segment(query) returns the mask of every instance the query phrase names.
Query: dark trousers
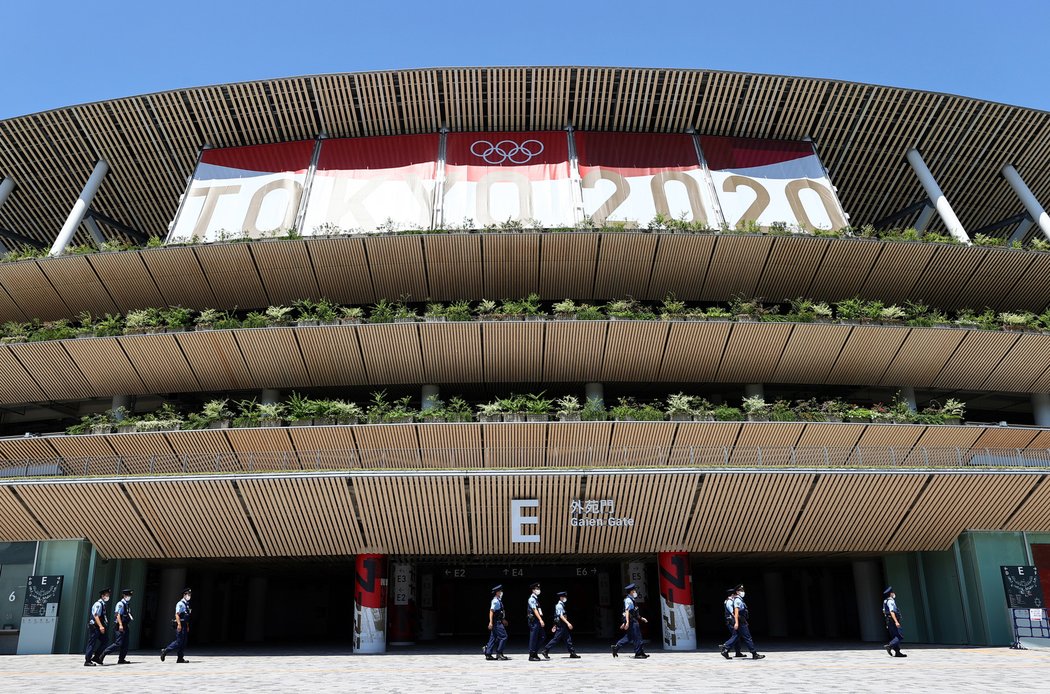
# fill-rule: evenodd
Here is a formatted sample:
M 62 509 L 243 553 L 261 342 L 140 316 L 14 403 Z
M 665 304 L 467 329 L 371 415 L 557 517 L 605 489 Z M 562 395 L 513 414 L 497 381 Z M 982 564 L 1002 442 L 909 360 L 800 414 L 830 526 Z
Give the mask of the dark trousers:
M 891 621 L 887 621 L 887 629 L 891 640 L 888 642 L 887 646 L 899 653 L 900 651 L 900 645 L 903 640 L 903 634 L 899 627 Z
M 103 655 L 108 655 L 115 651 L 118 652 L 119 660 L 125 660 L 129 648 L 130 640 L 130 625 L 125 625 L 123 632 L 118 627 L 115 633 L 115 638 L 114 642 L 104 649 Z
M 727 628 L 730 634 L 730 638 L 723 644 L 728 651 L 731 647 L 735 647 L 735 653 L 739 655 L 743 655 L 740 646 L 740 640 L 737 636 L 737 630 L 734 629 L 730 620 L 727 624 Z
M 183 658 L 185 646 L 188 638 L 188 625 L 184 624 L 181 630 L 176 631 L 175 639 L 167 646 L 165 650 L 170 651 L 176 651 L 179 659 Z
M 727 650 L 735 648 L 739 649 L 739 642 L 743 641 L 744 646 L 752 653 L 756 652 L 750 631 L 749 626 L 746 622 L 740 622 L 737 630 L 733 635 L 724 645 Z
M 534 619 L 529 622 L 530 635 L 529 636 L 529 654 L 537 654 L 543 642 L 543 628 L 540 624 L 539 620 Z
M 643 647 L 640 623 L 638 620 L 632 620 L 626 632 L 616 644 L 617 649 L 629 644 L 634 645 L 635 655 L 639 655 L 643 653 Z
M 497 654 L 502 654 L 508 637 L 506 629 L 500 620 L 495 620 L 487 643 L 484 651 L 485 655 L 492 655 L 494 651 Z
M 85 662 L 89 662 L 98 657 L 106 646 L 107 642 L 107 637 L 100 632 L 96 624 L 93 622 L 88 625 L 87 638 L 87 642 L 85 650 Z
M 574 647 L 571 632 L 565 624 L 559 620 L 556 626 L 556 630 L 554 635 L 544 647 L 544 651 L 548 651 L 560 642 L 565 641 L 567 649 L 570 653 L 574 651 Z

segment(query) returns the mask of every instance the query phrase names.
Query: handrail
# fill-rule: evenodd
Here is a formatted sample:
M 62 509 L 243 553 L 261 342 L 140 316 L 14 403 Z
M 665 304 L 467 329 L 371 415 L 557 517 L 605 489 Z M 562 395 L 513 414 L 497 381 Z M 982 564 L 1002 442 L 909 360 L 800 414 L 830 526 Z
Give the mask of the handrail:
M 599 468 L 692 468 L 708 470 L 721 468 L 890 470 L 919 469 L 1033 468 L 1050 470 L 1050 449 L 931 448 L 927 447 L 753 447 L 721 446 L 629 447 L 513 447 L 484 446 L 465 448 L 408 448 L 233 452 L 104 456 L 75 458 L 29 459 L 0 463 L 0 478 L 107 477 L 165 475 L 235 474 L 371 470 L 482 469 L 546 468 L 576 470 Z

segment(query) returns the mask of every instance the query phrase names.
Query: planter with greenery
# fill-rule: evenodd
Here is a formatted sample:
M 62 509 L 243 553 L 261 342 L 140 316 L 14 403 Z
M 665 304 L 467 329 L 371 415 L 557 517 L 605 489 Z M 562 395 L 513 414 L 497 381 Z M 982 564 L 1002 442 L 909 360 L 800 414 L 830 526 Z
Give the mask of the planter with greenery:
M 693 416 L 695 406 L 693 397 L 682 393 L 677 393 L 668 396 L 666 402 L 665 413 L 670 421 L 691 421 Z
M 743 398 L 742 408 L 747 417 L 747 421 L 754 422 L 770 422 L 771 406 L 762 396 L 756 395 Z
M 478 421 L 485 423 L 494 423 L 502 421 L 502 410 L 500 402 L 483 403 L 478 405 L 477 412 Z
M 530 394 L 526 395 L 524 404 L 527 422 L 544 422 L 548 421 L 550 412 L 555 401 L 544 397 L 544 392 L 537 394 Z
M 555 403 L 557 419 L 561 422 L 579 422 L 581 419 L 581 405 L 579 399 L 575 396 L 569 394 L 558 399 Z

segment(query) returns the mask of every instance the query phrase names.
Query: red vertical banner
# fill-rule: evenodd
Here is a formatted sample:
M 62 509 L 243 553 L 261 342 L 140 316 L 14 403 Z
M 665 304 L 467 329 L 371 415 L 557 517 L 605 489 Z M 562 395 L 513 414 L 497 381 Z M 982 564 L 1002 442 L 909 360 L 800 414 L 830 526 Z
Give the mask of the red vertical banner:
M 356 558 L 354 585 L 354 605 L 355 617 L 353 641 L 355 653 L 384 653 L 386 648 L 387 586 L 386 569 L 387 559 L 385 555 L 375 554 L 359 554 Z
M 689 564 L 689 558 L 687 552 L 660 552 L 658 558 L 659 586 L 664 647 L 669 650 L 694 650 L 696 646 L 696 637 L 692 579 Z

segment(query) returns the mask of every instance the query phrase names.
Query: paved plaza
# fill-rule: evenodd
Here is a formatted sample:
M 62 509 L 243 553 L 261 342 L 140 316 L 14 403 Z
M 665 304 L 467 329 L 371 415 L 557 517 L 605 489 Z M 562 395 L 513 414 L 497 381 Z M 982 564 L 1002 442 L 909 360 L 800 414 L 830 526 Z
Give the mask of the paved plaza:
M 652 692 L 712 691 L 793 692 L 840 691 L 985 692 L 1041 689 L 1050 677 L 1050 651 L 997 648 L 959 648 L 915 647 L 907 659 L 893 659 L 877 648 L 786 646 L 769 650 L 767 659 L 725 661 L 715 652 L 666 653 L 653 650 L 650 660 L 614 659 L 606 652 L 582 651 L 583 659 L 570 661 L 564 654 L 552 654 L 551 662 L 529 663 L 526 655 L 515 653 L 511 662 L 485 662 L 481 655 L 442 652 L 422 653 L 417 651 L 376 656 L 361 656 L 296 650 L 292 655 L 254 651 L 239 656 L 228 652 L 188 652 L 189 664 L 160 663 L 155 652 L 134 654 L 130 665 L 84 668 L 78 655 L 0 657 L 0 681 L 7 693 L 103 691 L 148 692 L 192 691 L 196 694 L 240 692 L 311 692 L 521 692 L 558 691 L 576 694 L 617 691 Z

